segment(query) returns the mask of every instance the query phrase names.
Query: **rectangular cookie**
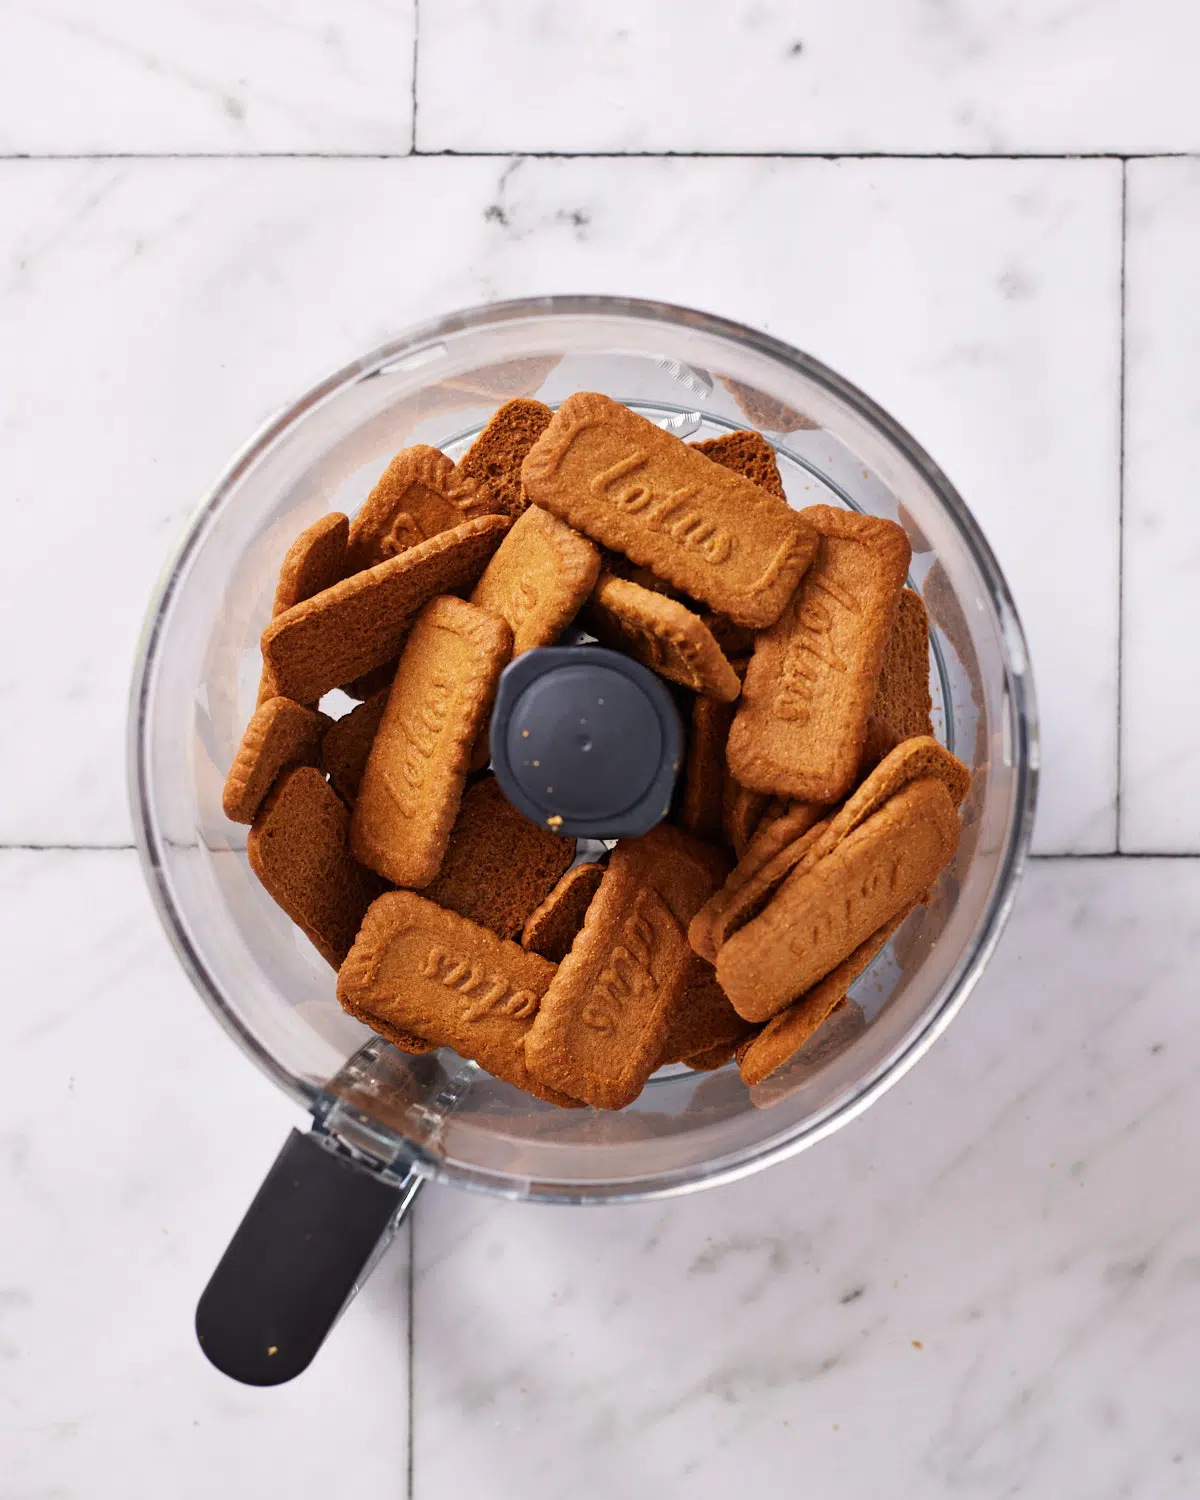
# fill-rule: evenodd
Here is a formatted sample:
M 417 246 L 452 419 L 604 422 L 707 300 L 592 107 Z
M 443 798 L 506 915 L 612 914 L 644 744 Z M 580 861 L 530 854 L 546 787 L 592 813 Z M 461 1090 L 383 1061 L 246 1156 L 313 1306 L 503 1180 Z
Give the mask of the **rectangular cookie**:
M 747 428 L 712 439 L 696 442 L 689 445 L 714 461 L 733 470 L 786 502 L 786 495 L 773 448 L 759 432 Z
M 471 596 L 472 602 L 507 620 L 514 634 L 513 657 L 533 648 L 554 644 L 592 591 L 600 571 L 600 553 L 595 544 L 541 508 L 532 505 L 520 516 L 486 567 Z
M 473 479 L 459 474 L 452 460 L 436 448 L 421 443 L 400 451 L 391 461 L 350 524 L 345 566 L 345 576 L 374 566 L 468 520 L 500 510 L 488 491 Z
M 804 995 L 776 1015 L 738 1050 L 738 1062 L 742 1080 L 749 1086 L 755 1086 L 790 1061 L 843 1002 L 852 984 L 870 965 L 912 910 L 910 906 L 894 917 L 855 949 L 848 957 Z
M 281 694 L 299 702 L 315 702 L 326 692 L 389 662 L 398 654 L 416 614 L 433 596 L 453 593 L 473 585 L 512 523 L 505 517 L 488 514 L 441 533 L 349 578 L 290 608 L 271 621 L 263 635 L 263 655 Z
M 549 424 L 553 414 L 550 408 L 540 401 L 527 397 L 517 397 L 504 403 L 494 414 L 459 464 L 459 474 L 487 488 L 494 498 L 496 509 L 513 517 L 520 517 L 528 502 L 522 488 L 521 469 L 524 458 Z
M 755 1031 L 754 1026 L 739 1016 L 721 989 L 712 965 L 693 954 L 683 995 L 672 1015 L 657 1067 L 682 1061 L 692 1065 L 694 1059 L 722 1048 L 729 1049 L 720 1059 L 722 1064 Z
M 532 1079 L 525 1065 L 523 1041 L 556 970 L 551 963 L 410 891 L 397 891 L 382 896 L 371 907 L 338 976 L 337 997 L 346 1011 L 386 1036 L 396 1028 L 475 1061 L 495 1077 L 546 1100 L 569 1107 L 575 1102 Z
M 682 828 L 700 838 L 714 840 L 721 836 L 725 782 L 725 745 L 733 714 L 732 705 L 698 695 L 693 703 L 679 819 Z
M 349 814 L 318 768 L 304 765 L 284 772 L 256 816 L 246 842 L 249 864 L 265 889 L 335 969 L 340 966 L 353 944 L 368 906 L 384 890 L 384 883 L 352 858 L 347 841 Z
M 714 870 L 707 857 L 679 832 L 662 825 L 640 838 L 621 841 L 614 850 L 578 937 L 558 970 L 526 1039 L 526 1057 L 531 1074 L 543 1083 L 599 1108 L 620 1109 L 637 1097 L 660 1057 L 674 1009 L 682 998 L 692 962 L 685 927 L 714 885 Z
M 893 626 L 886 643 L 874 698 L 868 714 L 896 744 L 913 737 L 932 735 L 930 676 L 929 622 L 923 601 L 915 591 L 905 587 L 901 592 Z
M 726 770 L 722 792 L 722 830 L 726 841 L 739 859 L 743 856 L 771 800 L 768 794 L 745 787 Z
M 796 803 L 778 818 L 764 819 L 731 873 L 697 913 L 689 925 L 689 941 L 695 952 L 710 963 L 715 963 L 717 954 L 729 935 L 754 918 L 829 825 L 822 809 L 812 804 Z
M 521 937 L 522 946 L 556 963 L 560 962 L 570 950 L 583 924 L 587 911 L 603 877 L 604 867 L 597 863 L 580 863 L 568 870 L 525 922 Z
M 321 517 L 302 531 L 288 549 L 279 573 L 272 609 L 272 618 L 338 582 L 344 575 L 349 528 L 348 518 L 344 514 L 335 512 Z M 273 674 L 264 661 L 257 698 L 258 707 L 279 694 L 279 689 Z
M 372 744 L 387 703 L 388 687 L 357 705 L 351 712 L 333 722 L 326 732 L 321 745 L 321 763 L 335 789 L 349 808 L 354 806 Z
M 821 535 L 816 557 L 779 620 L 758 636 L 728 742 L 727 757 L 731 773 L 746 787 L 808 802 L 833 803 L 845 795 L 855 783 L 884 652 L 911 556 L 911 547 L 903 530 L 892 521 L 817 505 L 801 512 Z
M 223 812 L 234 822 L 251 823 L 279 773 L 287 766 L 301 764 L 316 765 L 320 757 L 323 738 L 333 722 L 325 715 L 281 697 L 274 697 L 259 706 L 246 728 L 223 788 Z
M 529 498 L 594 539 L 617 550 L 741 624 L 762 627 L 777 619 L 816 550 L 817 538 L 812 526 L 780 499 L 604 395 L 587 391 L 566 399 L 523 463 L 522 476 Z
M 461 599 L 444 595 L 431 601 L 418 617 L 407 642 L 360 782 L 351 825 L 351 846 L 357 858 L 398 885 L 420 888 L 429 884 L 438 873 L 459 808 L 472 748 L 490 708 L 499 675 L 509 658 L 512 636 L 506 622 Z
M 489 775 L 466 790 L 436 878 L 424 890 L 425 897 L 509 939 L 517 939 L 530 915 L 548 895 L 575 857 L 575 840 L 556 835 L 528 821 L 505 797 L 495 777 Z
M 663 677 L 720 702 L 733 702 L 740 690 L 740 680 L 701 618 L 680 602 L 605 572 L 599 579 L 583 614 L 583 624 L 604 645 L 624 652 Z
M 830 817 L 821 837 L 803 861 L 806 869 L 830 852 L 843 839 L 910 782 L 927 777 L 936 778 L 944 784 L 954 807 L 960 807 L 970 787 L 971 774 L 967 766 L 930 735 L 908 739 L 892 749 Z
M 763 912 L 727 939 L 716 955 L 718 981 L 739 1013 L 749 1021 L 766 1021 L 807 991 L 878 930 L 924 895 L 957 846 L 961 823 L 944 781 L 932 776 L 910 782 L 819 858 L 820 838 L 774 895 Z

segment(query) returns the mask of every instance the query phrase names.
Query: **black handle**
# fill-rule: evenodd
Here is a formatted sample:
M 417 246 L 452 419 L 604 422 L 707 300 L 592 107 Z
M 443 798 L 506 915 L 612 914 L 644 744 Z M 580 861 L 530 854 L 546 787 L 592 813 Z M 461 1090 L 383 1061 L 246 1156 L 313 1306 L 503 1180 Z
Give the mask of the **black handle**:
M 198 1303 L 195 1326 L 203 1352 L 220 1371 L 245 1384 L 264 1386 L 284 1383 L 304 1371 L 383 1249 L 420 1186 L 416 1177 L 393 1186 L 350 1158 L 323 1146 L 315 1135 L 293 1130 L 240 1224 Z

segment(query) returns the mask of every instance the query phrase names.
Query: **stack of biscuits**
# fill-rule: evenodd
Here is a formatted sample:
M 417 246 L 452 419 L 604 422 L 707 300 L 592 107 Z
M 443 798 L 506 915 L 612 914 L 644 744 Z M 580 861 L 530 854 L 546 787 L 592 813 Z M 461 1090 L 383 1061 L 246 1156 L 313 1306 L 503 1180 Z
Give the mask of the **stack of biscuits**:
M 736 1060 L 749 1086 L 785 1065 L 823 1024 L 955 853 L 969 772 L 931 735 L 927 619 L 920 597 L 905 587 L 911 547 L 896 523 L 824 505 L 791 509 L 769 444 L 753 430 L 690 445 L 606 396 L 583 391 L 553 411 L 531 398 L 507 402 L 458 465 L 433 447 L 409 447 L 393 460 L 355 518 L 329 514 L 303 532 L 286 554 L 266 632 L 258 703 L 224 786 L 226 815 L 249 825 L 248 859 L 260 882 L 338 972 L 337 997 L 348 1012 L 410 1053 L 446 1046 L 534 1096 L 563 1107 L 625 1108 L 654 1071 L 672 1062 L 707 1071 Z M 553 643 L 576 621 L 604 645 L 629 654 L 671 683 L 689 730 L 686 762 L 670 817 L 642 837 L 621 840 L 603 861 L 577 859 L 575 841 L 525 820 L 488 771 L 487 723 L 500 674 L 516 654 Z M 361 701 L 335 721 L 318 707 L 333 688 Z

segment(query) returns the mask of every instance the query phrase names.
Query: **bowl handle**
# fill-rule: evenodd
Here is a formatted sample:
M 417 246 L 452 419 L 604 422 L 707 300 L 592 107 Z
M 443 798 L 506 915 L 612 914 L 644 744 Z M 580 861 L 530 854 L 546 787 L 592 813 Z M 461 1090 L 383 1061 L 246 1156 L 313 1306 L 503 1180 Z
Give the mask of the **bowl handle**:
M 333 1325 L 377 1263 L 419 1190 L 422 1180 L 414 1172 L 392 1184 L 335 1146 L 330 1137 L 293 1129 L 231 1240 L 198 1303 L 195 1322 L 198 1339 L 207 1358 L 224 1373 L 245 1384 L 267 1387 L 291 1380 L 308 1366 Z

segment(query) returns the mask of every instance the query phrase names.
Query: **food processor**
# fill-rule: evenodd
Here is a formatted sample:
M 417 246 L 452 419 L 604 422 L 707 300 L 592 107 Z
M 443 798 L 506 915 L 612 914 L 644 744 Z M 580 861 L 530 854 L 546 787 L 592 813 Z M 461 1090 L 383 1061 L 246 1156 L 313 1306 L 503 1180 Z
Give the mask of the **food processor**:
M 908 1070 L 962 1006 L 996 941 L 1012 903 L 1033 820 L 1037 757 L 1034 698 L 1024 638 L 1005 580 L 974 518 L 935 463 L 881 408 L 815 359 L 755 330 L 686 308 L 621 298 L 558 296 L 496 304 L 451 314 L 414 329 L 331 376 L 263 428 L 236 457 L 193 519 L 151 605 L 133 683 L 129 736 L 130 795 L 142 864 L 163 925 L 196 989 L 235 1042 L 311 1116 L 308 1133 L 293 1131 L 200 1300 L 196 1328 L 208 1358 L 237 1380 L 266 1385 L 290 1379 L 307 1365 L 427 1181 L 518 1199 L 581 1205 L 664 1197 L 730 1181 L 803 1150 L 852 1119 Z M 353 514 L 398 449 L 427 442 L 457 460 L 502 403 L 523 394 L 553 406 L 581 389 L 605 393 L 687 440 L 756 427 L 773 445 L 790 504 L 836 503 L 899 521 L 913 544 L 910 584 L 922 594 L 931 619 L 930 660 L 935 733 L 972 771 L 958 854 L 827 1025 L 781 1070 L 748 1090 L 733 1064 L 707 1074 L 676 1064 L 656 1072 L 637 1101 L 621 1111 L 563 1110 L 534 1099 L 449 1052 L 403 1054 L 339 1008 L 331 969 L 254 879 L 246 858 L 246 829 L 222 816 L 222 783 L 256 699 L 260 636 L 269 618 L 279 563 L 295 534 L 331 509 Z M 581 857 L 604 853 L 601 840 L 581 838 Z

